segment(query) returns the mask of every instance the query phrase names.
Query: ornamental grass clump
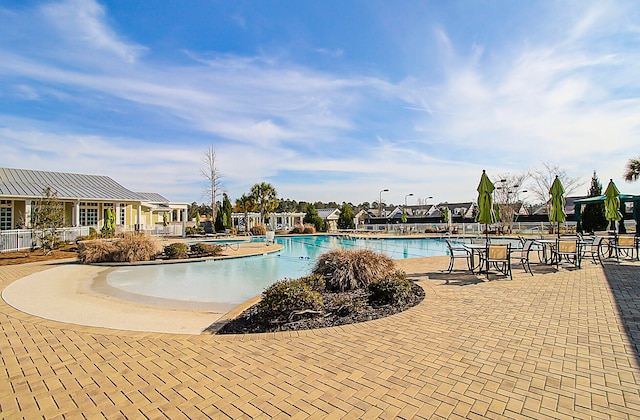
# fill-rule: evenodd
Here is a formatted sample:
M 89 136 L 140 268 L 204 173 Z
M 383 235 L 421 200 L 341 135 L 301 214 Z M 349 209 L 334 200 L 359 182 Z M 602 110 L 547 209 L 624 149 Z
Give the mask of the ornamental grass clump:
M 341 250 L 333 250 L 321 255 L 318 259 L 313 270 L 313 274 L 318 274 L 323 276 L 325 280 L 327 290 L 340 292 L 362 288 L 366 288 L 373 280 L 390 275 L 394 269 L 394 264 L 393 260 L 384 254 L 365 249 L 355 250 L 339 249 Z
M 316 233 L 316 229 L 314 225 L 312 224 L 305 224 L 303 227 L 303 234 L 314 234 Z
M 78 259 L 81 264 L 88 264 L 113 261 L 113 257 L 116 250 L 116 246 L 114 242 L 105 240 L 98 239 L 96 240 L 83 241 L 78 243 Z
M 257 225 L 250 228 L 250 231 L 252 235 L 266 235 L 267 230 L 265 225 Z
M 78 258 L 81 264 L 88 264 L 104 262 L 129 262 L 148 261 L 155 257 L 157 252 L 153 241 L 148 237 L 141 234 L 125 234 L 122 238 L 115 240 L 98 239 L 89 241 L 83 241 L 78 243 Z
M 140 233 L 128 233 L 115 242 L 116 246 L 116 250 L 113 261 L 120 262 L 130 262 L 149 261 L 155 257 L 157 253 L 156 247 L 152 239 Z

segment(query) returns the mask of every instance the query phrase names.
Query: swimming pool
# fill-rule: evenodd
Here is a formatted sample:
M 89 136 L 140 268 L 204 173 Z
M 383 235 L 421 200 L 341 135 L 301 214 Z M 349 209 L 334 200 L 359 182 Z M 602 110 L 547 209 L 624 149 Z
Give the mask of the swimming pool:
M 261 293 L 266 287 L 283 278 L 296 278 L 309 274 L 318 256 L 332 249 L 341 248 L 366 248 L 385 253 L 393 259 L 400 259 L 430 256 L 446 255 L 446 244 L 444 240 L 435 238 L 393 239 L 353 239 L 336 236 L 293 236 L 289 237 L 277 237 L 275 241 L 285 247 L 279 252 L 271 254 L 226 260 L 211 260 L 187 263 L 123 267 L 114 269 L 107 275 L 106 280 L 109 286 L 134 294 L 158 298 L 194 302 L 213 302 L 223 307 L 233 307 Z

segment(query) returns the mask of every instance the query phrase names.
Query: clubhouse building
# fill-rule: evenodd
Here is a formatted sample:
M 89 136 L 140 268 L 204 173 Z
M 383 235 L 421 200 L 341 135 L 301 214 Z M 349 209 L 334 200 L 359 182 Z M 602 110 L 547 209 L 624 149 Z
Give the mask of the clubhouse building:
M 64 225 L 71 227 L 92 227 L 98 230 L 103 226 L 108 208 L 115 213 L 116 231 L 149 231 L 165 223 L 184 226 L 187 216 L 187 203 L 177 203 L 171 202 L 158 193 L 133 192 L 107 176 L 8 168 L 0 168 L 0 230 L 10 230 L 30 227 L 32 213 L 38 201 L 42 199 L 45 190 L 49 188 L 64 205 Z

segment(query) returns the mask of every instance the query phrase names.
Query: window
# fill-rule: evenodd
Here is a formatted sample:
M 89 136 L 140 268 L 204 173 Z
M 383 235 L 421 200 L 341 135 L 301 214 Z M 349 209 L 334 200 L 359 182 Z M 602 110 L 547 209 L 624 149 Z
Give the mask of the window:
M 120 205 L 120 225 L 125 226 L 126 222 L 126 204 L 122 203 Z
M 12 229 L 12 201 L 8 200 L 0 200 L 0 230 L 8 230 Z
M 98 222 L 98 203 L 92 203 L 80 202 L 80 214 L 79 212 L 80 219 L 80 226 L 97 226 Z

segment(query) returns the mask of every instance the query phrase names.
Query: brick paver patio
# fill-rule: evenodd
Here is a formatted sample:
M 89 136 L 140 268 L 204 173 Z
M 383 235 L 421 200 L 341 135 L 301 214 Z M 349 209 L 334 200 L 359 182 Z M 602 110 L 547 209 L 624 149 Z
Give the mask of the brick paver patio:
M 604 268 L 587 262 L 581 270 L 538 273 L 532 277 L 517 269 L 513 280 L 484 281 L 457 271 L 448 276 L 441 272 L 449 260 L 435 257 L 401 262 L 405 268 L 426 289 L 426 299 L 417 307 L 389 318 L 338 328 L 302 332 L 237 336 L 194 336 L 127 332 L 63 324 L 30 316 L 0 302 L 0 417 L 9 418 L 292 418 L 627 418 L 640 417 L 640 372 L 639 367 L 640 267 L 637 263 L 607 264 Z M 49 268 L 42 264 L 0 267 L 0 289 L 28 274 Z

